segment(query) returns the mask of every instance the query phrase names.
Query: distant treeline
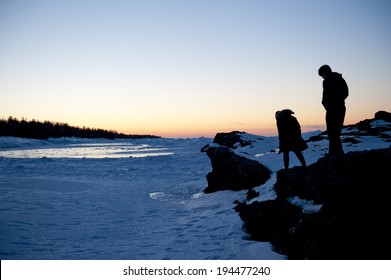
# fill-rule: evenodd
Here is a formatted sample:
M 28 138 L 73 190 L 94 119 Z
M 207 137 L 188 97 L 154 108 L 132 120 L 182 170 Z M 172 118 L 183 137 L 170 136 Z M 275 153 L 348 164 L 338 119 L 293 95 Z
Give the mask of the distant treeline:
M 159 136 L 147 135 L 137 135 L 118 133 L 117 131 L 82 127 L 83 128 L 71 126 L 66 123 L 61 123 L 57 122 L 55 123 L 47 121 L 41 122 L 35 120 L 27 121 L 23 118 L 20 121 L 16 118 L 10 117 L 7 119 L 0 119 L 0 136 L 9 136 L 27 138 L 42 139 L 68 137 L 89 138 L 121 139 L 129 139 L 152 138 L 160 138 Z

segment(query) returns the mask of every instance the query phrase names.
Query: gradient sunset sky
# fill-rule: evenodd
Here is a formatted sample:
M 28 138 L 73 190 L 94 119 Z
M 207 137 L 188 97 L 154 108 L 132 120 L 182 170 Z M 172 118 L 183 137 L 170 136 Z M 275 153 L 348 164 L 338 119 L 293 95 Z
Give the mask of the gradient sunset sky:
M 0 118 L 16 117 L 44 121 L 65 122 L 71 125 L 108 129 L 131 134 L 151 134 L 166 137 L 191 137 L 204 136 L 213 137 L 216 133 L 237 130 L 260 135 L 276 135 L 274 112 L 288 107 L 293 110 L 304 131 L 324 129 L 324 110 L 321 104 L 322 80 L 316 72 L 321 65 L 329 64 L 334 71 L 342 73 L 349 86 L 350 95 L 346 101 L 347 109 L 345 124 L 352 124 L 371 117 L 379 110 L 391 111 L 391 1 L 387 0 L 305 0 L 106 0 L 0 0 Z

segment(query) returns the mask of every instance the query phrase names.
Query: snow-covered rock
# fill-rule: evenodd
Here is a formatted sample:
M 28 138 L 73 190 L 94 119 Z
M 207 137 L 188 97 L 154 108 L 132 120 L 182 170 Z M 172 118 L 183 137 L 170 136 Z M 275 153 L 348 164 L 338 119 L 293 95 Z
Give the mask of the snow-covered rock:
M 275 173 L 267 183 L 267 187 L 258 186 L 259 195 L 250 201 L 241 202 L 235 207 L 243 221 L 247 233 L 255 240 L 272 242 L 276 252 L 286 255 L 291 259 L 389 259 L 391 230 L 389 229 L 388 220 L 391 213 L 388 201 L 391 196 L 390 184 L 391 180 L 389 173 L 391 169 L 391 124 L 387 118 L 389 113 L 376 113 L 376 118 L 343 127 L 342 140 L 346 154 L 341 156 L 327 157 L 328 140 L 326 132 L 311 133 L 304 136 L 310 148 L 304 153 L 309 164 L 307 168 L 296 166 L 288 170 L 282 170 L 282 161 L 279 169 L 275 160 L 277 153 L 275 138 L 265 140 L 261 137 L 253 137 L 243 132 L 235 132 L 217 135 L 214 142 L 220 145 L 228 145 L 233 153 L 263 162 Z M 212 167 L 217 165 L 215 157 Z M 229 171 L 224 175 L 229 179 Z M 274 190 L 275 196 L 269 196 Z

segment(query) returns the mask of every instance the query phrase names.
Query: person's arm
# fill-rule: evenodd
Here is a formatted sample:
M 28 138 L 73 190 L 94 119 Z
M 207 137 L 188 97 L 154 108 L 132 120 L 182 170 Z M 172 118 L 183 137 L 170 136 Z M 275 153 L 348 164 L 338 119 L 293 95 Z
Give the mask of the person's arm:
M 330 91 L 329 84 L 327 80 L 324 80 L 323 83 L 323 89 L 322 98 L 322 102 L 321 102 L 323 106 L 327 111 L 329 107 Z

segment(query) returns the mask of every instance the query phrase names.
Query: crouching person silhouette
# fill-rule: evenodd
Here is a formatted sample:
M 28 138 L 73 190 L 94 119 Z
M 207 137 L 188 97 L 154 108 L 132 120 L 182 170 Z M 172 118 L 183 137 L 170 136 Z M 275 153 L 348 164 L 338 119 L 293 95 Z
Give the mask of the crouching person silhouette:
M 286 170 L 289 168 L 289 152 L 293 151 L 299 160 L 302 166 L 306 168 L 306 163 L 302 151 L 308 148 L 308 146 L 303 139 L 301 135 L 301 128 L 299 123 L 296 118 L 291 115 L 295 113 L 289 109 L 284 109 L 275 113 L 276 122 L 278 131 L 279 141 L 279 153 L 283 152 L 283 158 L 284 166 Z

